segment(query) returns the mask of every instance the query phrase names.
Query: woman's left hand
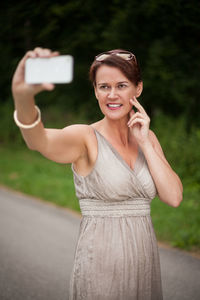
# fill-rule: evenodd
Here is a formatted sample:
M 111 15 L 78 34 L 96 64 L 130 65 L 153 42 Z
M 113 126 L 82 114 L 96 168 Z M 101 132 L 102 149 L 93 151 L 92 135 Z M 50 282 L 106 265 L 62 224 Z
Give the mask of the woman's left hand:
M 127 124 L 130 129 L 131 132 L 134 137 L 139 145 L 141 146 L 147 142 L 149 142 L 149 131 L 150 119 L 146 112 L 142 106 L 135 97 L 132 99 L 130 99 L 130 103 L 137 109 L 137 112 L 134 112 L 134 110 L 131 110 L 130 114 L 130 118 Z

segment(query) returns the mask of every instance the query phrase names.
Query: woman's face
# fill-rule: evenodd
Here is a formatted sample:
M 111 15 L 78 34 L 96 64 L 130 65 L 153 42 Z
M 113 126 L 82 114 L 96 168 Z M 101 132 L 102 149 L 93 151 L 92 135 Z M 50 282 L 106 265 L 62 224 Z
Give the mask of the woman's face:
M 111 67 L 106 65 L 102 65 L 97 71 L 96 76 L 96 81 L 95 94 L 102 112 L 108 118 L 117 120 L 126 117 L 132 108 L 130 103 L 130 99 L 134 97 L 134 96 L 139 97 L 142 91 L 142 83 L 140 83 L 136 86 L 129 80 L 127 78 L 121 71 L 121 70 L 115 67 Z

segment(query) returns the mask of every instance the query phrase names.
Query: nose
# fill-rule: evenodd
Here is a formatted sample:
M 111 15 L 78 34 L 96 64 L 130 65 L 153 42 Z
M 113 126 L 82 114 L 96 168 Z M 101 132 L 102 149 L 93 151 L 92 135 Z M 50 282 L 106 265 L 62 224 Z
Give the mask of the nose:
M 108 98 L 111 99 L 113 99 L 117 98 L 117 94 L 116 93 L 115 88 L 113 88 L 109 91 L 108 96 Z

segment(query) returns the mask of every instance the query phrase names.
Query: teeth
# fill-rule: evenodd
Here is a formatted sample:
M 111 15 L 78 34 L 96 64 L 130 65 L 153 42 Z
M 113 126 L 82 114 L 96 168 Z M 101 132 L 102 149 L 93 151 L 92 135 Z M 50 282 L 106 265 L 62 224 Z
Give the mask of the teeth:
M 114 108 L 119 107 L 122 105 L 120 104 L 108 104 L 108 107 Z

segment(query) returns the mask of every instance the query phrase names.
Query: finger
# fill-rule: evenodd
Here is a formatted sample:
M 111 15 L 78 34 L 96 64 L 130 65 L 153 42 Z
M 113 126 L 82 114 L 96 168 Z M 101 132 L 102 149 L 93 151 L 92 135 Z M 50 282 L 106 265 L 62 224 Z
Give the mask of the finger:
M 53 51 L 49 49 L 45 48 L 43 50 L 43 55 L 48 57 L 52 57 L 57 56 L 60 54 L 59 51 Z
M 59 52 L 57 51 L 53 51 L 53 52 L 49 49 L 44 49 L 44 53 L 42 48 L 41 48 L 38 47 L 33 50 L 28 51 L 22 59 L 19 64 L 19 65 L 24 67 L 25 61 L 29 58 L 35 58 L 40 56 L 41 57 L 54 57 L 59 55 Z
M 36 55 L 37 56 L 41 56 L 42 52 L 43 49 L 40 47 L 35 47 L 37 48 L 33 48 L 35 49 L 33 50 Z
M 49 83 L 44 83 L 42 84 L 32 84 L 30 85 L 32 89 L 34 95 L 35 94 L 36 94 L 46 90 L 47 91 L 52 91 L 55 87 L 53 84 Z
M 147 122 L 148 120 L 147 116 L 139 112 L 137 112 L 131 116 L 129 120 L 128 124 L 132 121 L 137 118 L 146 119 Z
M 12 83 L 12 87 L 14 83 L 20 82 L 24 80 L 24 73 L 25 63 L 28 58 L 34 58 L 36 57 L 36 53 L 35 55 L 34 51 L 28 51 L 24 56 L 19 62 L 13 76 Z
M 40 57 L 49 57 L 58 55 L 58 52 L 57 51 L 53 52 L 49 49 L 47 48 L 36 47 L 34 50 L 34 54 L 35 52 L 37 56 Z
M 140 112 L 135 112 L 132 116 L 132 118 L 140 117 L 141 118 L 145 118 L 146 116 Z
M 132 118 L 133 120 L 138 117 L 145 120 L 146 122 L 150 122 L 150 117 L 149 119 L 148 115 L 138 112 L 136 114 L 132 116 Z
M 50 83 L 43 83 L 42 86 L 43 89 L 49 91 L 53 90 L 55 87 L 55 85 Z
M 28 58 L 35 58 L 36 57 L 36 53 L 33 51 L 28 51 L 24 56 L 19 63 L 19 65 L 23 65 L 27 59 Z
M 135 113 L 135 112 L 132 108 L 130 112 L 129 111 L 129 116 L 130 118 L 127 123 L 127 125 L 128 125 L 131 119 Z
M 141 118 L 137 118 L 135 119 L 128 124 L 128 127 L 132 127 L 136 124 L 139 123 L 141 125 L 145 125 L 145 121 Z
M 131 111 L 129 113 L 130 119 L 135 113 L 135 112 L 132 108 Z
M 43 57 L 47 57 L 51 56 L 52 51 L 49 49 L 46 48 L 42 49 L 41 53 Z
M 141 112 L 142 112 L 146 113 L 144 109 L 140 103 L 138 101 L 134 95 L 133 99 L 131 99 L 131 101 L 132 105 L 133 105 Z
M 55 51 L 51 53 L 51 56 L 56 56 L 60 55 L 59 51 Z
M 135 112 L 133 108 L 132 108 L 130 112 L 129 113 L 130 116 L 132 116 Z M 129 101 L 132 107 L 133 103 L 132 105 L 132 99 L 129 100 Z
M 142 113 L 146 114 L 146 112 L 142 105 L 139 103 L 135 96 L 134 97 L 133 99 L 129 99 L 131 100 L 131 104 L 137 108 L 137 110 L 141 112 Z
M 31 58 L 35 58 L 36 57 L 36 53 L 32 50 L 28 51 L 25 55 L 26 59 L 27 57 Z
M 132 98 L 129 100 L 132 107 L 134 104 L 134 100 Z

